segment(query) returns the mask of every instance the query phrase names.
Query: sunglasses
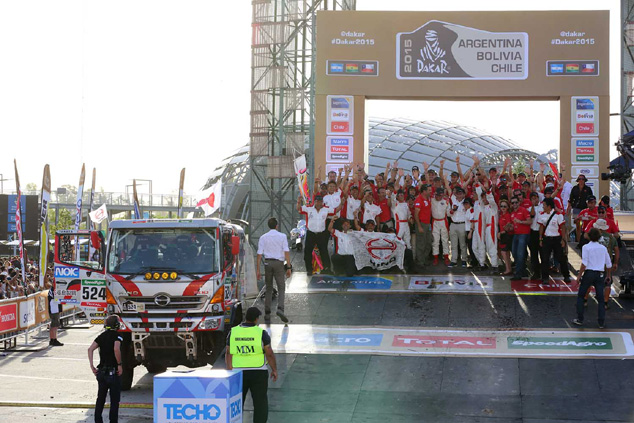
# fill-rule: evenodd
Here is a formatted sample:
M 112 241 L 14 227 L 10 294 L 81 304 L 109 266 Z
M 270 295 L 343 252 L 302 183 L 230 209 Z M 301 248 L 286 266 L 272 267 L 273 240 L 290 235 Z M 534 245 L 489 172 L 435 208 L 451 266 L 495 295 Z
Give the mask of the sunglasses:
M 507 207 L 508 206 L 502 205 L 501 204 L 500 208 L 506 209 Z
M 518 204 L 518 202 L 516 201 L 512 201 L 511 204 Z

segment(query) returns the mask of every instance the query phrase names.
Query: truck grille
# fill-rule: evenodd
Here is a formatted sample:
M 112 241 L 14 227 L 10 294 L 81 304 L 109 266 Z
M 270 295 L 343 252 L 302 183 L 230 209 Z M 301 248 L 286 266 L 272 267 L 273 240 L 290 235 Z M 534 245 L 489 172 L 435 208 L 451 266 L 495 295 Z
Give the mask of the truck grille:
M 207 297 L 203 295 L 191 296 L 171 296 L 164 294 L 160 294 L 155 296 L 136 296 L 120 297 L 121 301 L 124 303 L 128 301 L 143 305 L 146 311 L 155 310 L 186 310 L 191 311 L 201 309 L 205 304 Z

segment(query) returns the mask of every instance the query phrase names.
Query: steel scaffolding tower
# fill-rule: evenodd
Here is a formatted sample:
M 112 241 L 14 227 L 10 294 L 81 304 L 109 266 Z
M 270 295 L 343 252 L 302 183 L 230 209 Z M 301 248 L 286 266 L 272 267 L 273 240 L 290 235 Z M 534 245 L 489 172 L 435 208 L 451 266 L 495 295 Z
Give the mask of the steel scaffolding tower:
M 621 0 L 621 20 L 622 24 L 621 53 L 621 67 L 622 71 L 621 84 L 621 135 L 625 134 L 634 130 L 634 106 L 633 102 L 634 76 L 634 0 Z M 630 210 L 634 209 L 632 195 L 632 178 L 628 182 L 620 184 L 620 206 L 621 210 Z
M 355 10 L 357 0 L 253 0 L 252 33 L 252 65 L 250 143 L 249 157 L 250 165 L 250 190 L 248 216 L 251 242 L 255 245 L 260 236 L 268 230 L 267 221 L 270 217 L 276 217 L 280 224 L 280 232 L 287 233 L 295 226 L 299 217 L 294 207 L 298 193 L 296 186 L 293 163 L 294 157 L 304 153 L 308 145 L 314 141 L 313 119 L 315 36 L 313 26 L 317 10 Z M 313 157 L 307 157 L 312 163 Z

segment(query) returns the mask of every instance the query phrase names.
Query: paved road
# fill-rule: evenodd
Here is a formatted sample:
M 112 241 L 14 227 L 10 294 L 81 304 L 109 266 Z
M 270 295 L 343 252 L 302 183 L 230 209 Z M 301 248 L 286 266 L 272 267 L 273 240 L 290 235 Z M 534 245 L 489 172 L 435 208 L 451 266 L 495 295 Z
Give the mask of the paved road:
M 485 357 L 449 357 L 450 348 L 434 350 L 434 356 L 403 356 L 393 353 L 313 354 L 314 348 L 300 345 L 292 353 L 278 354 L 280 379 L 270 385 L 270 422 L 331 422 L 335 423 L 412 422 L 571 422 L 634 421 L 634 360 L 590 355 L 558 358 L 498 357 L 493 352 Z M 596 305 L 592 300 L 588 309 L 587 327 L 581 331 L 568 324 L 574 313 L 575 296 L 551 294 L 538 296 L 508 295 L 489 295 L 485 292 L 476 295 L 374 292 L 370 289 L 353 292 L 301 292 L 288 294 L 286 311 L 291 321 L 289 329 L 296 333 L 327 329 L 332 335 L 310 338 L 312 343 L 342 343 L 334 327 L 374 329 L 384 326 L 387 334 L 378 347 L 393 344 L 391 335 L 409 328 L 420 330 L 457 330 L 473 344 L 473 331 L 490 331 L 497 340 L 497 332 L 525 330 L 548 330 L 552 332 L 602 338 L 602 334 L 596 327 Z M 60 338 L 67 346 L 39 351 L 11 353 L 0 358 L 0 403 L 22 401 L 61 404 L 92 404 L 96 395 L 96 384 L 86 362 L 86 350 L 101 328 L 64 330 Z M 31 421 L 81 422 L 93 420 L 90 409 L 66 409 L 54 407 L 0 407 L 0 422 Z M 634 325 L 634 300 L 614 301 L 608 313 L 608 328 L 612 332 L 631 336 Z M 122 402 L 148 404 L 152 402 L 152 375 L 137 367 L 133 389 L 123 394 Z M 147 422 L 151 420 L 151 409 L 121 409 L 121 422 Z M 275 319 L 271 330 L 281 337 L 273 339 L 281 349 L 283 326 Z M 420 348 L 428 348 L 429 338 L 422 338 Z M 244 406 L 250 422 L 250 399 Z M 430 333 L 420 332 L 416 336 L 428 337 Z

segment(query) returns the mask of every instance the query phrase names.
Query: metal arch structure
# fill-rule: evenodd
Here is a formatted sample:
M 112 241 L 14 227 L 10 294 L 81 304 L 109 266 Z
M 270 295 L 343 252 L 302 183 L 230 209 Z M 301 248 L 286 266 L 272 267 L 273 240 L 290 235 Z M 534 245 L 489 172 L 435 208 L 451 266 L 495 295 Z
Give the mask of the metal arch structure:
M 220 216 L 224 219 L 238 218 L 244 221 L 248 213 L 248 193 L 250 185 L 249 178 L 250 171 L 248 158 L 249 146 L 245 145 L 223 160 L 223 161 L 212 173 L 203 187 L 203 189 L 207 189 L 219 181 L 222 181 L 222 206 L 220 212 Z
M 634 88 L 634 0 L 621 0 L 621 20 L 622 26 L 621 49 L 621 67 L 622 71 L 621 80 L 621 135 L 630 132 L 634 129 L 634 104 L 633 100 Z M 630 204 L 634 203 L 634 186 L 631 177 L 628 182 L 620 184 L 620 193 L 619 195 L 620 209 L 624 211 L 634 210 L 634 207 Z M 611 183 L 611 192 L 613 187 Z
M 266 223 L 270 217 L 276 217 L 280 223 L 280 230 L 286 234 L 294 227 L 299 217 L 294 207 L 298 191 L 296 186 L 293 161 L 296 156 L 306 152 L 306 138 L 314 143 L 314 68 L 315 46 L 314 21 L 317 10 L 355 10 L 357 0 L 252 0 L 253 9 L 252 22 L 252 63 L 249 161 L 250 175 L 247 213 L 249 224 L 250 242 L 255 245 L 260 236 L 268 229 Z M 312 163 L 312 156 L 307 160 Z

